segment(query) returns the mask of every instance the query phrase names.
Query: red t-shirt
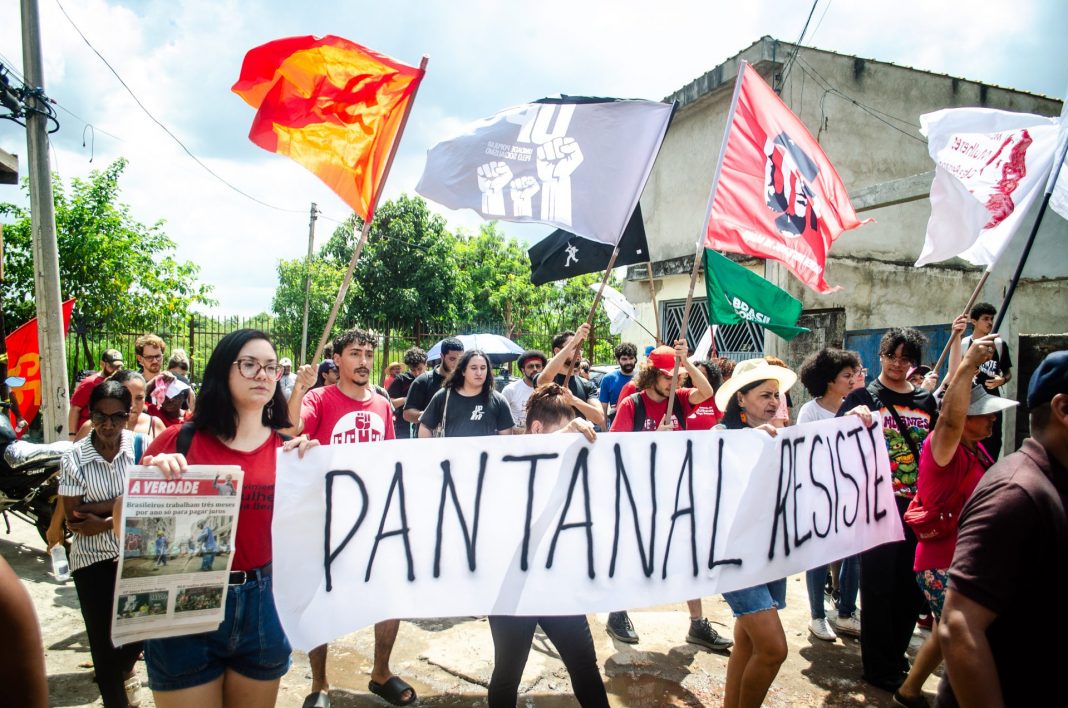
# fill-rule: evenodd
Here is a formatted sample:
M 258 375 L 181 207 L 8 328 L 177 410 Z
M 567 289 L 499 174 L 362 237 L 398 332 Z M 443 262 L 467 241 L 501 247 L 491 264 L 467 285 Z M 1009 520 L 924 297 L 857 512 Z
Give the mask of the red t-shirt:
M 344 394 L 335 384 L 309 391 L 302 400 L 301 415 L 303 422 L 303 433 L 325 445 L 390 440 L 395 438 L 391 404 L 388 399 L 373 391 L 369 400 L 357 401 Z
M 667 398 L 655 403 L 646 392 L 642 390 L 641 395 L 645 410 L 645 418 L 642 430 L 654 432 L 667 411 Z M 621 398 L 617 408 L 616 416 L 611 427 L 611 432 L 633 432 L 635 407 L 631 398 Z M 688 419 L 695 409 L 688 403 L 691 395 L 696 389 L 688 388 L 681 388 L 676 390 L 676 396 L 681 404 L 684 416 Z M 673 413 L 672 418 L 673 430 L 682 430 L 677 418 Z
M 617 407 L 620 401 L 637 392 L 635 382 L 636 375 L 625 383 L 620 392 L 615 403 Z
M 931 436 L 927 436 L 921 449 L 917 488 L 917 495 L 924 507 L 950 511 L 958 518 L 965 503 L 971 496 L 991 462 L 984 448 L 978 456 L 960 443 L 949 464 L 942 468 L 936 464 L 930 451 Z M 919 541 L 916 548 L 914 570 L 948 569 L 952 561 L 958 535 L 955 530 L 948 538 L 932 541 Z
M 194 436 L 186 457 L 189 464 L 238 465 L 244 472 L 237 533 L 234 542 L 233 570 L 251 570 L 267 564 L 272 560 L 271 530 L 276 472 L 276 454 L 283 441 L 278 432 L 273 432 L 260 448 L 247 452 L 230 449 L 212 434 L 197 431 Z M 180 426 L 173 426 L 158 435 L 146 451 L 146 455 L 175 452 Z
M 718 425 L 722 417 L 722 413 L 715 405 L 714 398 L 710 398 L 694 408 L 692 413 L 686 419 L 686 430 L 709 430 Z
M 90 397 L 94 389 L 107 379 L 98 372 L 88 376 L 78 384 L 70 398 L 70 405 L 80 407 L 78 422 L 75 431 L 77 431 L 90 417 L 89 403 Z

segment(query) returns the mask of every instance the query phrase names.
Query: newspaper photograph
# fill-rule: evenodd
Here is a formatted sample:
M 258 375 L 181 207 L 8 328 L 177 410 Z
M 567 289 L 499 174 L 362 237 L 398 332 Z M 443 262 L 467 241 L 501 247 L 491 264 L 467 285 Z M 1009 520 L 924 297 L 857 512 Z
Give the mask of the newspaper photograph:
M 193 465 L 177 480 L 166 480 L 156 468 L 134 467 L 128 477 L 122 505 L 120 544 L 122 548 L 113 607 L 112 640 L 116 646 L 133 641 L 213 631 L 223 620 L 226 588 L 231 568 L 233 544 L 237 530 L 243 472 L 237 466 L 199 466 Z

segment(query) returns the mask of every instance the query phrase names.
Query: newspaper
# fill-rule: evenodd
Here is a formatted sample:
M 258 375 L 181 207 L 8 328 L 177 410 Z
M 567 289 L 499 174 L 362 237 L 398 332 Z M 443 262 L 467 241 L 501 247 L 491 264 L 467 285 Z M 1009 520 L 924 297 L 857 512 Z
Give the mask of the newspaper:
M 224 618 L 226 592 L 237 529 L 243 474 L 238 466 L 189 466 L 180 480 L 166 480 L 156 468 L 134 467 L 128 477 L 122 507 L 120 545 L 122 549 L 113 604 L 112 641 L 116 646 L 138 640 L 192 634 L 215 630 Z

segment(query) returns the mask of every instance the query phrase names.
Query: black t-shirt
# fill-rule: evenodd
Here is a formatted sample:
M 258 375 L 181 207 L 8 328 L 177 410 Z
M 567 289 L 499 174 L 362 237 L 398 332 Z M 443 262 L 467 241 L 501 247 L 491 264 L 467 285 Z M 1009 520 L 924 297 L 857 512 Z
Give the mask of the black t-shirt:
M 1060 690 L 1059 675 L 1068 664 L 1068 644 L 1061 640 L 1068 632 L 1068 617 L 1057 601 L 1068 588 L 1068 472 L 1032 438 L 1027 438 L 1019 450 L 1003 459 L 985 474 L 961 513 L 957 544 L 949 574 L 949 588 L 997 614 L 987 633 L 1006 705 L 1034 706 L 1054 704 Z M 939 705 L 957 705 L 945 680 L 939 688 Z
M 445 377 L 439 374 L 437 367 L 422 374 L 413 381 L 408 391 L 404 410 L 412 409 L 420 411 L 425 410 L 432 398 L 441 387 Z
M 388 394 L 391 399 L 403 397 L 407 397 L 410 389 L 416 377 L 408 370 L 399 375 L 393 380 L 388 388 Z M 399 439 L 407 439 L 411 437 L 411 425 L 403 417 L 403 411 L 404 405 L 394 408 L 393 418 L 394 417 L 395 436 Z
M 910 435 L 918 452 L 927 436 L 934 427 L 937 420 L 937 403 L 932 394 L 924 389 L 917 388 L 908 393 L 900 393 L 887 388 L 877 378 L 866 388 L 854 390 L 845 399 L 838 412 L 839 417 L 859 405 L 866 405 L 877 415 L 882 423 L 889 457 L 894 494 L 909 499 L 915 496 L 919 461 L 910 448 L 904 436 Z M 899 431 L 897 423 L 887 407 L 887 403 L 893 406 L 908 431 Z
M 587 402 L 598 397 L 598 388 L 594 383 L 583 378 L 573 373 L 570 379 L 568 387 L 575 396 L 582 401 Z M 554 378 L 553 382 L 562 386 L 565 378 L 565 374 L 559 374 Z M 533 382 L 534 388 L 537 388 L 542 379 L 540 373 L 534 377 Z M 575 411 L 577 417 L 586 418 L 577 408 Z M 599 401 L 595 400 L 593 404 L 600 406 Z
M 444 413 L 445 419 L 445 437 L 466 437 L 492 435 L 515 426 L 508 402 L 499 392 L 491 391 L 489 397 L 483 395 L 465 396 L 454 390 L 439 390 L 434 396 L 420 418 L 420 424 L 434 430 L 441 424 L 447 393 L 448 405 Z
M 1003 341 L 999 340 L 994 349 L 993 358 L 980 366 L 974 380 L 978 384 L 985 386 L 985 382 L 997 376 L 1003 376 L 1012 370 L 1012 362 L 1010 353 Z M 963 338 L 961 347 L 962 355 L 971 346 L 972 336 Z M 986 389 L 988 393 L 1000 396 L 1000 388 Z

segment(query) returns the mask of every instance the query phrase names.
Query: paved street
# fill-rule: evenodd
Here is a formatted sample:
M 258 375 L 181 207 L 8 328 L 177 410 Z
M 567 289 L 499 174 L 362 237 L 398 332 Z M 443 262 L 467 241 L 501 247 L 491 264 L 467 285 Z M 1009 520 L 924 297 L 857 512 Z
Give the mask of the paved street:
M 686 610 L 682 603 L 631 612 L 642 642 L 634 648 L 613 642 L 604 631 L 604 615 L 589 618 L 612 705 L 640 708 L 666 706 L 715 706 L 721 702 L 727 658 L 685 644 Z M 12 518 L 12 533 L 0 538 L 0 552 L 30 589 L 42 625 L 52 706 L 101 706 L 90 676 L 89 655 L 73 583 L 58 584 L 49 576 L 50 565 L 42 542 L 32 528 Z M 394 652 L 393 670 L 414 685 L 424 706 L 485 706 L 485 689 L 491 672 L 492 645 L 486 620 L 463 618 L 404 622 Z M 788 607 L 782 614 L 791 652 L 765 703 L 769 706 L 890 706 L 889 695 L 859 681 L 859 644 L 853 639 L 830 644 L 810 638 L 807 629 L 808 607 L 802 575 L 788 582 Z M 346 636 L 331 645 L 329 671 L 333 681 L 332 701 L 337 708 L 388 705 L 366 691 L 373 647 L 372 631 L 367 629 Z M 521 687 L 520 706 L 553 708 L 578 705 L 571 696 L 567 674 L 550 644 L 539 634 L 535 639 Z M 284 677 L 278 705 L 284 708 L 299 708 L 311 678 L 306 657 L 297 651 L 291 671 Z M 705 599 L 706 613 L 722 632 L 733 626 L 728 607 L 719 597 Z M 933 698 L 937 676 L 927 681 L 928 697 Z M 146 689 L 144 707 L 154 706 Z M 143 662 L 137 672 L 144 678 Z M 914 649 L 922 637 L 916 633 Z

